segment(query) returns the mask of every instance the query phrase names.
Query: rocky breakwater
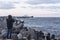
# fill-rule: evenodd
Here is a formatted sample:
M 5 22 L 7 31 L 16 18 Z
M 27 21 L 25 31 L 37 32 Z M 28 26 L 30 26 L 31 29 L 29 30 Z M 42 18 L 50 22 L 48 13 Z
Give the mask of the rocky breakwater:
M 21 23 L 18 25 L 14 24 L 13 27 L 14 25 L 12 32 L 12 39 L 7 39 L 7 31 L 6 24 L 6 20 L 2 21 L 0 23 L 1 24 L 0 27 L 0 40 L 30 40 L 31 38 L 31 34 L 34 32 L 31 32 L 31 29 L 23 26 Z M 32 34 L 32 38 L 35 38 L 33 36 Z M 5 24 L 5 25 L 4 26 L 4 24 Z

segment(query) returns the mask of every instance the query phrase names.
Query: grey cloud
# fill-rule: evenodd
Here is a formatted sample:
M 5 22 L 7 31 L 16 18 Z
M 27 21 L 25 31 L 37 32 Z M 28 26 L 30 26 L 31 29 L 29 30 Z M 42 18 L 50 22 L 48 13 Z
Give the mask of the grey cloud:
M 28 8 L 24 6 L 23 6 L 20 8 Z
M 19 3 L 17 2 L 8 2 L 0 1 L 0 9 L 14 9 L 15 8 L 15 4 Z
M 13 4 L 7 3 L 8 4 L 4 3 L 2 4 L 0 4 L 0 9 L 11 9 L 15 8 Z
M 60 3 L 60 0 L 28 0 L 27 3 L 30 4 L 34 4 L 37 5 L 35 4 L 47 3 Z
M 21 2 L 15 2 L 13 3 L 19 4 Z
M 50 7 L 47 8 L 54 9 L 60 9 L 60 6 L 52 6 Z
M 26 8 L 38 9 L 60 9 L 60 6 L 29 6 L 27 7 Z
M 60 4 L 60 0 L 29 0 L 27 1 L 28 4 L 31 4 L 31 6 L 29 6 L 27 8 L 33 8 L 33 9 L 60 9 L 60 6 L 57 6 L 57 3 Z M 42 6 L 43 3 L 44 5 Z M 50 4 L 52 4 L 51 6 Z M 39 6 L 37 6 L 38 4 Z M 46 5 L 45 4 L 46 4 Z M 55 4 L 56 4 L 56 5 Z M 55 6 L 54 6 L 55 5 Z

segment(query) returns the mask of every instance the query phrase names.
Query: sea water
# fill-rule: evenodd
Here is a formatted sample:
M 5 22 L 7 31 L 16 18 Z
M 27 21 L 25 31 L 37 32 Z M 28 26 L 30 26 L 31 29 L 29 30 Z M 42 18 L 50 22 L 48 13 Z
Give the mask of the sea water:
M 36 17 L 32 18 L 19 18 L 23 20 L 24 20 L 24 26 L 31 27 L 37 30 L 39 30 L 49 33 L 54 34 L 58 37 L 60 37 L 60 18 L 58 17 Z

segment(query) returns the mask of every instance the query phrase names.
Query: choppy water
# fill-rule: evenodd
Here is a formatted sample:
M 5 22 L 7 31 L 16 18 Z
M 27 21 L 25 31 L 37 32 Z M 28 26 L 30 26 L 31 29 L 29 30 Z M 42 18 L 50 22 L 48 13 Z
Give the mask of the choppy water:
M 52 34 L 57 34 L 55 35 L 60 36 L 60 18 L 58 17 L 54 18 L 56 17 L 39 17 L 41 18 L 35 17 L 37 18 L 23 18 L 23 19 L 25 22 L 25 26 L 32 27 L 36 29 L 36 30 L 40 30 L 51 33 Z

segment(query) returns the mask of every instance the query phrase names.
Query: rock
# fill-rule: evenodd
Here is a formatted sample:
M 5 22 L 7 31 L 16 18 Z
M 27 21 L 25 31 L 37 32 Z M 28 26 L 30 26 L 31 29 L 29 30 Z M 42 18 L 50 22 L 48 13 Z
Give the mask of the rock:
M 30 31 L 31 37 L 32 38 L 36 39 L 34 38 L 36 37 L 35 34 L 34 30 L 30 28 L 29 30 L 28 28 L 29 33 Z
M 3 29 L 1 33 L 1 37 L 6 38 L 7 36 L 7 30 Z
M 14 40 L 12 39 L 5 39 L 8 40 Z
M 14 33 L 18 34 L 20 31 L 20 29 L 19 28 L 15 28 L 13 31 L 13 33 Z
M 13 33 L 12 35 L 12 39 L 14 40 L 18 40 L 17 34 Z
M 0 40 L 4 40 L 5 39 L 0 39 Z
M 23 37 L 21 33 L 20 33 L 17 35 L 18 39 L 22 39 Z
M 23 37 L 23 40 L 27 40 L 27 37 Z
M 32 39 L 30 40 L 34 40 L 36 39 Z
M 2 39 L 3 38 L 1 34 L 0 35 L 0 39 Z

